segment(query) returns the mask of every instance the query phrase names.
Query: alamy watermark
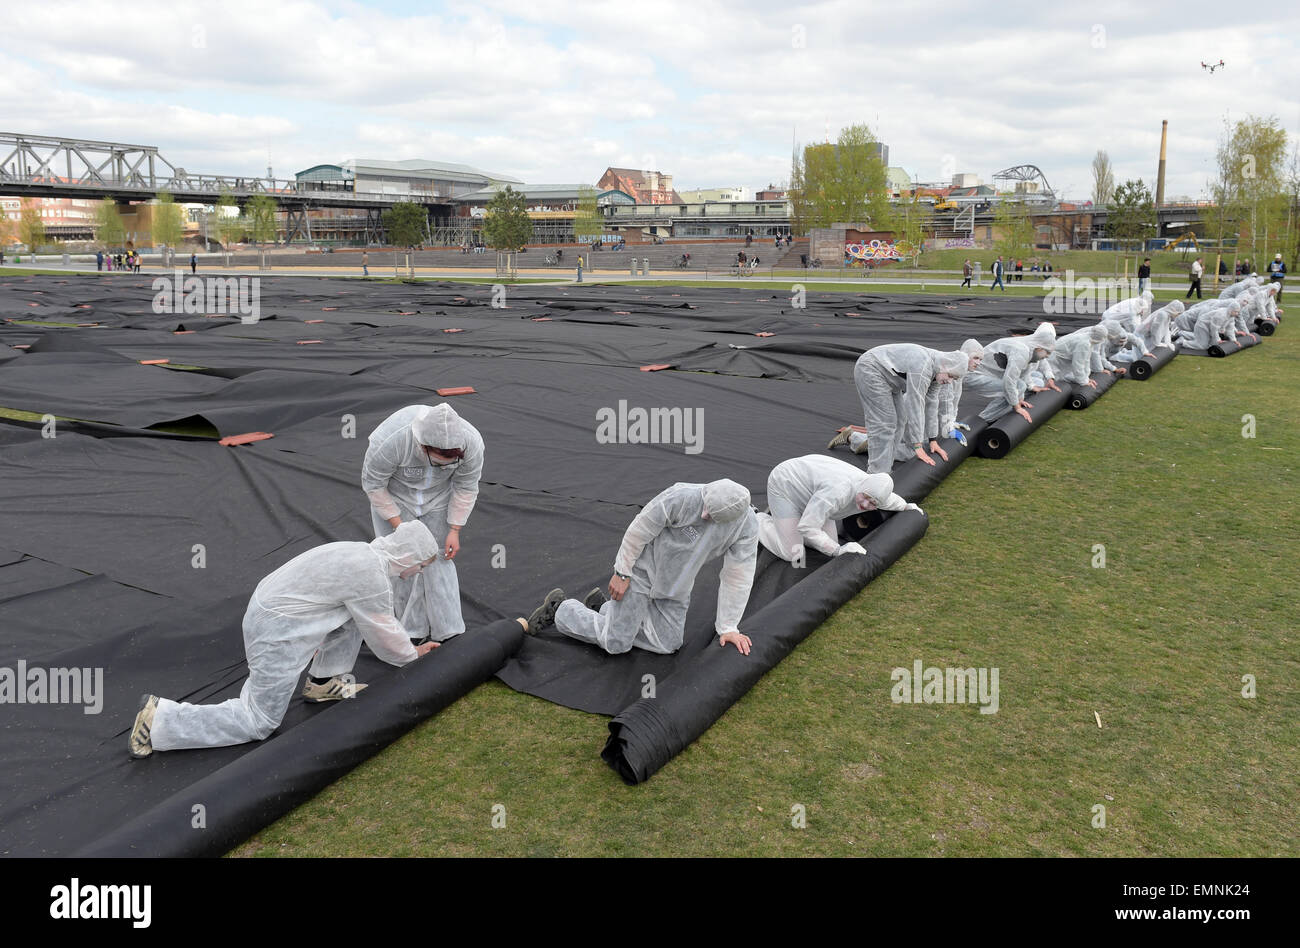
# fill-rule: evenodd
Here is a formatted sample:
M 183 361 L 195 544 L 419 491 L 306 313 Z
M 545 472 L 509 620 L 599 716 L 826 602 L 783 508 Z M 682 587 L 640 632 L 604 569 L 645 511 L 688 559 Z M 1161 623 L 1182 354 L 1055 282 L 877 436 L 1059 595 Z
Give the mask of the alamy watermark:
M 921 660 L 917 659 L 910 670 L 904 667 L 895 667 L 891 673 L 891 680 L 895 682 L 891 690 L 891 701 L 896 704 L 907 703 L 979 703 L 981 714 L 996 714 L 999 707 L 999 671 L 998 667 L 954 668 L 925 667 Z
M 1100 314 L 1110 307 L 1126 299 L 1138 296 L 1140 292 L 1137 279 L 1121 277 L 1107 278 L 1075 277 L 1074 270 L 1065 270 L 1064 279 L 1054 275 L 1043 282 L 1047 292 L 1043 299 L 1044 312 L 1048 315 L 1075 314 Z
M 649 408 L 629 407 L 626 400 L 619 400 L 617 408 L 603 407 L 596 411 L 596 441 L 601 444 L 682 444 L 686 454 L 698 454 L 703 450 L 704 434 L 703 408 L 659 407 Z
M 200 277 L 196 275 L 187 276 L 178 268 L 172 276 L 158 276 L 152 282 L 153 293 L 152 310 L 155 314 L 238 315 L 245 324 L 257 323 L 260 318 L 260 277 Z
M 103 708 L 103 667 L 52 667 L 29 666 L 25 660 L 17 660 L 16 667 L 0 666 L 0 704 L 82 704 L 84 714 L 99 714 Z

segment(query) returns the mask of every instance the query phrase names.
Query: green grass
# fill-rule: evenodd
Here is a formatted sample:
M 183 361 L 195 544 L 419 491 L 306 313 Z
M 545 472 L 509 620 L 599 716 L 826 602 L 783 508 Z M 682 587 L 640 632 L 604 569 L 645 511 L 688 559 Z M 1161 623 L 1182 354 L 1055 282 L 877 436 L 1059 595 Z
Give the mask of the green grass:
M 1300 433 L 1295 418 L 1300 339 L 1286 329 L 1262 346 L 1226 360 L 1180 357 L 1147 383 L 1122 382 L 1088 412 L 1062 412 L 1005 460 L 965 462 L 925 503 L 932 524 L 923 542 L 830 619 L 704 735 L 642 787 L 628 788 L 599 759 L 607 721 L 515 693 L 494 681 L 477 689 L 242 845 L 233 855 L 711 855 L 1214 856 L 1300 855 L 1300 669 L 1295 648 Z M 960 705 L 894 705 L 889 671 L 918 659 L 927 665 L 999 667 L 1001 709 L 991 716 Z M 791 807 L 806 807 L 807 829 L 791 828 Z M 506 806 L 506 828 L 490 827 L 494 803 Z M 1256 416 L 1257 438 L 1242 438 L 1244 414 Z M 1257 677 L 1258 697 L 1240 696 L 1246 674 Z M 1092 568 L 1095 543 L 1106 546 L 1106 568 Z M 1092 828 L 1096 804 L 1106 806 L 1106 829 Z

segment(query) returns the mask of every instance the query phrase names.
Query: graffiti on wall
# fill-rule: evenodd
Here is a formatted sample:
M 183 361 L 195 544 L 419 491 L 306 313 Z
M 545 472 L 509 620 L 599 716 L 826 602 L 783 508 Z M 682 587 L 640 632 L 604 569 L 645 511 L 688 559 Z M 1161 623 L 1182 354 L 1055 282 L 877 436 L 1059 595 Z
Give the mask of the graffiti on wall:
M 845 253 L 851 260 L 879 261 L 902 260 L 902 255 L 895 241 L 874 239 L 869 241 L 849 242 L 845 244 Z
M 950 238 L 943 241 L 943 249 L 975 249 L 976 245 L 975 240 L 969 236 L 962 238 Z

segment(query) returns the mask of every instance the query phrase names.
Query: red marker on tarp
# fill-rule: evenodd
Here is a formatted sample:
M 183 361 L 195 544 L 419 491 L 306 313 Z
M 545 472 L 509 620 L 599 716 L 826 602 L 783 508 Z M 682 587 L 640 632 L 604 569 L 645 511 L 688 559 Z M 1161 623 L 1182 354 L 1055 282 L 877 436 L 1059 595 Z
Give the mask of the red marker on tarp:
M 672 364 L 652 364 L 639 367 L 641 372 L 650 372 L 663 370 L 672 368 Z
M 465 386 L 461 387 L 456 387 L 440 388 L 436 390 L 438 395 L 444 397 L 459 395 L 476 393 L 476 390 L 471 386 Z
M 261 432 L 251 432 L 243 434 L 224 437 L 219 440 L 219 444 L 226 446 L 234 446 L 246 444 L 269 439 L 274 437 L 273 433 Z

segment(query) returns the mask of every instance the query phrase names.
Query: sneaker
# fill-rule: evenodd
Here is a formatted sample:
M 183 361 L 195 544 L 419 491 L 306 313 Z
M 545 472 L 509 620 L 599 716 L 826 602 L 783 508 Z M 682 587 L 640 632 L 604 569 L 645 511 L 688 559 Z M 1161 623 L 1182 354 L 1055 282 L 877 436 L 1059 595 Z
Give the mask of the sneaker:
M 599 612 L 601 608 L 607 600 L 601 588 L 597 587 L 592 589 L 584 598 L 582 601 L 583 606 L 593 611 Z
M 839 429 L 836 434 L 827 445 L 827 449 L 830 450 L 840 445 L 849 443 L 850 437 L 852 430 L 848 425 Z
M 527 634 L 536 635 L 545 627 L 553 624 L 556 611 L 565 598 L 563 590 L 559 588 L 555 588 L 548 593 L 543 602 L 529 617 L 528 621 Z
M 354 697 L 360 691 L 369 686 L 336 675 L 324 683 L 316 684 L 309 675 L 305 682 L 302 695 L 306 702 L 317 703 L 340 700 Z
M 146 694 L 141 696 L 139 709 L 128 739 L 130 753 L 132 758 L 141 759 L 151 755 L 153 751 L 151 740 L 151 729 L 159 701 L 158 696 Z

